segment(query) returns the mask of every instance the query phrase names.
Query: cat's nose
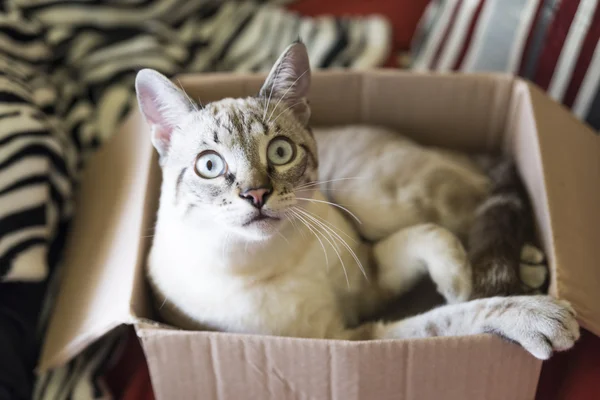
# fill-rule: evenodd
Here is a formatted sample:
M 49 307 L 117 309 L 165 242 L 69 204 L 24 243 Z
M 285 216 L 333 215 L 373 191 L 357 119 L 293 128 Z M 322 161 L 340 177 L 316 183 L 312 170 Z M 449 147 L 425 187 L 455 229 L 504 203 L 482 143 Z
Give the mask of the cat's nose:
M 240 194 L 240 198 L 241 197 L 247 200 L 255 207 L 259 209 L 264 205 L 268 197 L 271 193 L 271 188 L 258 188 L 256 189 L 250 189 L 246 190 Z

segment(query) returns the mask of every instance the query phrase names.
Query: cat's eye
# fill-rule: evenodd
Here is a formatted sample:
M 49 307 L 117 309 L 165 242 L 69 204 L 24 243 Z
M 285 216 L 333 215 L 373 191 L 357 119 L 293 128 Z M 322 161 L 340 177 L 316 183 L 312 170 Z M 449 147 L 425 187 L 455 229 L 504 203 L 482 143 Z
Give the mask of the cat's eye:
M 195 170 L 196 174 L 203 178 L 208 179 L 213 179 L 218 177 L 224 174 L 227 169 L 227 165 L 221 155 L 211 150 L 203 152 L 199 154 L 196 160 L 195 166 Z
M 270 163 L 277 166 L 284 165 L 292 161 L 295 157 L 296 149 L 293 143 L 288 139 L 284 137 L 277 137 L 271 141 L 268 147 L 267 152 L 267 157 Z

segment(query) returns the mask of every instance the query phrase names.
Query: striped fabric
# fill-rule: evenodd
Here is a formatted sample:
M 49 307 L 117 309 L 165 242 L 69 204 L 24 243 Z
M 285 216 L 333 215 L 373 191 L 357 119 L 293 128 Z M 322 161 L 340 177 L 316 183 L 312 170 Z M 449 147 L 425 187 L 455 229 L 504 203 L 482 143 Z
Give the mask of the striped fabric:
M 545 90 L 552 98 L 570 108 L 575 115 L 595 128 L 600 130 L 600 0 L 434 0 L 430 4 L 420 23 L 413 45 L 412 68 L 418 71 L 508 72 L 531 80 Z
M 318 68 L 335 67 L 365 68 L 380 65 L 386 58 L 390 43 L 388 23 L 380 18 L 301 18 L 267 2 L 199 0 L 6 0 L 0 4 L 0 281 L 34 281 L 44 279 L 48 272 L 47 259 L 58 230 L 64 228 L 73 211 L 72 192 L 80 169 L 88 155 L 114 133 L 134 101 L 133 83 L 136 71 L 143 67 L 154 68 L 169 76 L 183 72 L 222 71 L 266 71 L 282 49 L 300 35 L 307 44 L 313 65 Z M 275 3 L 286 3 L 290 0 L 276 0 Z
M 304 18 L 280 8 L 287 0 L 238 1 L 197 0 L 7 0 L 0 4 L 0 281 L 43 280 L 53 266 L 48 266 L 48 257 L 56 253 L 74 208 L 72 194 L 80 171 L 87 157 L 114 133 L 134 103 L 134 79 L 136 71 L 143 67 L 153 68 L 169 76 L 181 73 L 216 71 L 268 71 L 281 51 L 299 35 L 307 45 L 313 68 L 343 67 L 366 68 L 382 65 L 388 55 L 391 34 L 387 21 L 379 17 L 365 18 Z M 51 400 L 111 398 L 102 384 L 102 375 L 113 351 L 124 338 L 119 330 L 95 343 L 69 364 L 39 376 L 34 398 Z M 41 327 L 45 327 L 57 285 L 53 284 L 42 316 Z

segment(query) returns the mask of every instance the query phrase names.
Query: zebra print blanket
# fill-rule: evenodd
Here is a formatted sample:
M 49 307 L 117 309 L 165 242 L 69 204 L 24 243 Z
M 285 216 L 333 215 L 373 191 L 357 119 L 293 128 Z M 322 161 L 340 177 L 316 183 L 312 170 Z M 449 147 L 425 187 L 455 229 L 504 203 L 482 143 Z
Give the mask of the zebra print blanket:
M 136 71 L 143 67 L 154 68 L 169 76 L 184 72 L 229 71 L 266 71 L 285 46 L 300 35 L 307 44 L 315 68 L 338 67 L 362 68 L 380 65 L 387 55 L 390 43 L 388 24 L 377 17 L 363 19 L 303 18 L 273 5 L 246 1 L 174 0 L 5 0 L 0 7 L 0 281 L 37 281 L 45 279 L 49 272 L 48 255 L 56 245 L 54 239 L 73 214 L 73 190 L 80 170 L 87 156 L 111 136 L 134 102 L 133 82 Z
M 223 71 L 262 71 L 268 69 L 285 46 L 299 36 L 306 42 L 314 68 L 340 67 L 365 68 L 381 65 L 391 45 L 388 23 L 380 18 L 306 18 L 287 12 L 274 3 L 285 3 L 291 0 L 243 1 L 201 0 L 0 0 L 0 283 L 0 292 L 10 296 L 17 304 L 27 304 L 31 312 L 25 322 L 16 320 L 22 309 L 0 309 L 4 326 L 0 325 L 0 338 L 11 337 L 8 341 L 0 342 L 0 398 L 7 398 L 66 399 L 107 398 L 99 379 L 115 344 L 121 341 L 122 334 L 115 332 L 92 346 L 66 366 L 42 375 L 37 382 L 35 394 L 31 393 L 31 342 L 36 334 L 30 331 L 40 302 L 15 282 L 42 282 L 53 271 L 68 222 L 74 211 L 73 196 L 79 173 L 87 157 L 112 135 L 134 104 L 134 76 L 141 67 L 154 68 L 171 77 L 180 73 Z M 43 308 L 39 335 L 43 334 L 54 291 L 52 289 Z

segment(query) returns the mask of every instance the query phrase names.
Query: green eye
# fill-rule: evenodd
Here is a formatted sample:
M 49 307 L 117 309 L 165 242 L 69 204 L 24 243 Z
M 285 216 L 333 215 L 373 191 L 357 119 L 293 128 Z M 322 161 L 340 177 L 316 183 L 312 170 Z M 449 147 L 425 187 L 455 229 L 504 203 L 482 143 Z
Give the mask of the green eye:
M 288 139 L 284 137 L 277 137 L 271 141 L 268 147 L 267 152 L 267 157 L 270 163 L 277 166 L 284 165 L 292 161 L 295 157 L 296 153 L 296 149 L 294 144 Z
M 203 178 L 208 179 L 213 179 L 224 174 L 227 169 L 227 165 L 221 155 L 211 150 L 205 151 L 199 154 L 196 160 L 195 166 L 195 170 L 196 174 Z

